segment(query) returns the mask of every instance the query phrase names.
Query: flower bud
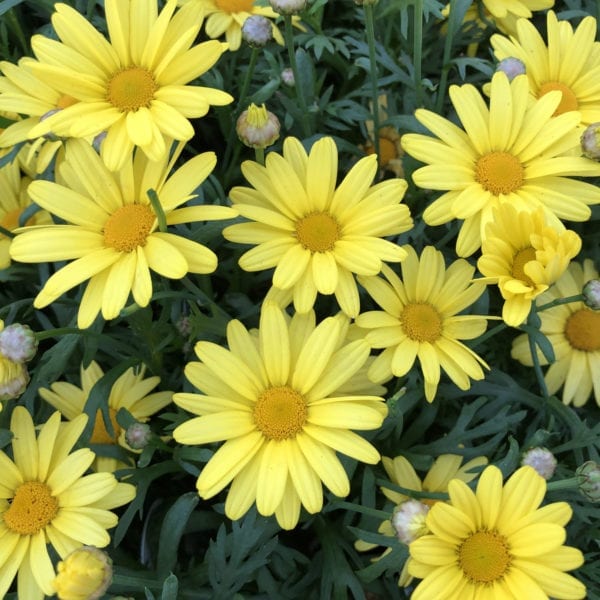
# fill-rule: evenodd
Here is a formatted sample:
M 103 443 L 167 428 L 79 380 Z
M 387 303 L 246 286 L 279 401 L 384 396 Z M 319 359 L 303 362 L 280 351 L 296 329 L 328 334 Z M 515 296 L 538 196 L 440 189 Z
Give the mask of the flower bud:
M 261 15 L 250 15 L 244 22 L 241 29 L 242 37 L 247 44 L 253 48 L 260 48 L 266 46 L 273 38 L 272 24 L 267 18 Z
M 394 513 L 391 520 L 397 536 L 400 541 L 406 544 L 409 544 L 420 536 L 427 534 L 429 530 L 426 525 L 426 516 L 429 511 L 429 506 L 415 499 L 411 499 L 402 503 L 395 508 Z
M 596 279 L 587 281 L 584 286 L 582 292 L 584 298 L 584 302 L 587 306 L 593 310 L 600 310 L 600 280 Z
M 34 333 L 29 326 L 23 324 L 15 323 L 0 330 L 0 354 L 14 362 L 27 362 L 33 358 L 37 350 L 38 343 Z
M 106 553 L 92 546 L 84 546 L 73 551 L 57 565 L 57 577 L 52 581 L 59 600 L 97 600 L 102 597 L 112 582 L 112 562 Z
M 583 154 L 587 157 L 594 160 L 600 160 L 600 122 L 596 122 L 589 125 L 585 130 L 580 139 Z
M 580 466 L 576 471 L 576 475 L 579 480 L 579 491 L 591 502 L 596 503 L 600 502 L 600 465 L 593 461 L 587 461 Z
M 295 85 L 295 81 L 294 74 L 292 69 L 288 67 L 288 68 L 283 69 L 281 72 L 281 78 L 284 84 L 289 87 L 294 87 Z
M 280 126 L 279 121 L 275 115 L 267 110 L 264 104 L 259 107 L 252 103 L 247 110 L 243 112 L 237 120 L 236 129 L 239 139 L 247 146 L 254 148 L 264 148 L 271 145 L 279 138 Z
M 535 469 L 538 474 L 546 480 L 551 479 L 554 474 L 557 465 L 557 461 L 552 452 L 545 448 L 540 447 L 530 449 L 524 453 L 521 462 L 521 466 L 528 465 Z
M 22 362 L 15 362 L 0 354 L 0 401 L 14 399 L 20 396 L 25 390 L 29 381 L 29 375 L 25 366 Z
M 509 81 L 512 81 L 516 76 L 521 75 L 526 73 L 526 68 L 524 63 L 520 59 L 513 57 L 509 57 L 504 59 L 499 62 L 496 68 L 496 72 L 504 72 L 507 76 Z
M 294 15 L 300 13 L 306 6 L 308 0 L 269 0 L 270 5 L 274 11 L 282 15 Z
M 150 427 L 144 423 L 136 422 L 129 426 L 125 434 L 125 438 L 128 445 L 135 450 L 140 450 L 146 447 L 152 438 L 152 433 Z

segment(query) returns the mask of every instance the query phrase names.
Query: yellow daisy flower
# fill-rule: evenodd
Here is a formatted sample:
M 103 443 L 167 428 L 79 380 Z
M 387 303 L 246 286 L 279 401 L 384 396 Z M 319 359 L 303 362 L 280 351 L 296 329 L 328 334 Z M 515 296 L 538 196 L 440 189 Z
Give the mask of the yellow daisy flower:
M 396 177 L 403 177 L 404 173 L 402 161 L 402 157 L 404 153 L 401 146 L 401 137 L 397 130 L 390 126 L 385 126 L 379 129 L 379 154 L 378 159 L 380 170 L 392 173 Z M 372 140 L 374 136 L 370 131 L 370 138 L 363 147 L 364 152 L 368 155 L 372 155 L 375 151 L 375 147 Z
M 533 300 L 545 291 L 564 273 L 571 259 L 577 255 L 581 248 L 581 238 L 574 232 L 548 226 L 545 221 L 543 209 L 532 211 L 517 211 L 510 203 L 501 203 L 493 212 L 493 219 L 486 227 L 486 236 L 482 244 L 482 254 L 477 263 L 478 269 L 485 276 L 478 281 L 497 284 L 505 301 L 502 310 L 502 318 L 509 326 L 518 327 L 527 319 Z
M 456 478 L 468 483 L 477 477 L 477 472 L 472 472 L 488 464 L 487 458 L 482 456 L 474 458 L 462 465 L 463 456 L 451 454 L 444 454 L 437 458 L 422 481 L 409 461 L 404 456 L 398 456 L 393 459 L 386 457 L 381 458 L 383 465 L 390 481 L 400 487 L 418 492 L 445 493 L 451 480 Z M 396 505 L 391 519 L 387 519 L 380 524 L 377 532 L 390 537 L 400 537 L 405 531 L 399 531 L 398 526 L 403 530 L 410 529 L 413 539 L 430 532 L 425 527 L 424 518 L 430 507 L 435 504 L 437 500 L 420 497 L 416 498 L 382 487 L 380 489 L 389 500 Z M 422 510 L 417 512 L 413 509 L 413 517 L 410 523 L 397 523 L 396 516 L 400 514 L 399 510 L 407 501 L 422 505 Z M 402 569 L 398 582 L 399 586 L 406 587 L 414 580 L 408 571 L 409 557 Z M 355 548 L 360 551 L 367 551 L 377 547 L 375 544 L 359 540 L 355 544 Z M 387 548 L 377 560 L 389 553 L 391 549 Z M 403 543 L 409 543 L 405 538 Z
M 482 0 L 484 8 L 491 18 L 496 24 L 500 30 L 512 35 L 515 31 L 517 22 L 522 18 L 530 19 L 533 15 L 533 11 L 539 11 L 551 8 L 554 4 L 554 0 Z
M 525 19 L 519 20 L 516 26 L 516 34 L 509 39 L 501 35 L 492 35 L 491 42 L 497 60 L 515 56 L 524 63 L 531 93 L 536 98 L 541 98 L 550 91 L 557 90 L 562 93 L 561 100 L 553 113 L 557 115 L 570 111 L 580 111 L 580 125 L 585 126 L 600 120 L 600 90 L 595 83 L 600 75 L 600 43 L 595 41 L 597 32 L 596 19 L 590 16 L 584 18 L 574 31 L 569 21 L 559 21 L 553 11 L 547 13 L 547 46 L 533 23 Z
M 566 405 L 583 406 L 592 394 L 600 407 L 600 312 L 591 310 L 582 302 L 572 302 L 550 308 L 539 313 L 541 320 L 540 330 L 548 339 L 554 348 L 555 360 L 544 375 L 549 394 L 554 394 L 563 386 L 562 399 Z M 591 259 L 586 259 L 583 264 L 571 263 L 568 269 L 555 285 L 537 299 L 539 306 L 557 299 L 580 295 L 584 284 L 588 281 L 600 277 Z M 533 364 L 527 336 L 522 334 L 513 341 L 511 357 L 528 366 Z M 538 351 L 538 357 L 542 365 L 548 364 L 543 355 Z
M 563 545 L 566 535 L 564 527 L 573 513 L 567 502 L 556 502 L 540 508 L 546 491 L 546 482 L 533 468 L 526 466 L 519 468 L 503 486 L 501 470 L 494 466 L 488 466 L 481 475 L 474 493 L 464 481 L 455 478 L 448 484 L 449 502 L 437 502 L 429 512 L 425 521 L 431 533 L 414 540 L 409 547 L 411 558 L 409 569 L 411 575 L 422 579 L 411 596 L 412 600 L 443 598 L 447 600 L 461 600 L 465 598 L 492 598 L 499 600 L 552 597 L 573 600 L 585 598 L 586 588 L 581 582 L 564 572 L 575 569 L 583 564 L 583 555 L 578 549 Z
M 59 562 L 57 566 L 57 575 L 53 583 L 59 600 L 97 600 L 102 597 L 112 582 L 112 562 L 106 553 L 91 546 L 83 546 L 69 554 L 64 560 Z
M 109 170 L 119 170 L 135 146 L 139 146 L 151 160 L 160 161 L 168 152 L 167 138 L 187 141 L 195 133 L 189 119 L 205 116 L 211 105 L 227 105 L 234 99 L 228 94 L 217 89 L 185 85 L 211 69 L 227 46 L 215 41 L 209 41 L 192 46 L 200 27 L 197 10 L 193 5 L 174 14 L 177 0 L 168 0 L 159 15 L 156 0 L 125 2 L 121 0 L 106 0 L 104 4 L 110 43 L 79 12 L 63 3 L 56 3 L 52 24 L 61 42 L 39 35 L 32 36 L 31 44 L 37 60 L 28 62 L 27 66 L 39 79 L 77 101 L 33 127 L 28 134 L 34 138 L 52 132 L 60 136 L 85 137 L 107 132 L 101 148 L 102 155 Z
M 117 422 L 116 415 L 120 408 L 125 408 L 138 422 L 144 422 L 172 401 L 173 392 L 165 391 L 150 393 L 161 381 L 157 376 L 144 378 L 145 366 L 136 370 L 132 367 L 126 370 L 114 383 L 108 397 L 108 412 L 113 433 L 109 433 L 103 417 L 101 409 L 97 410 L 92 434 L 89 443 L 107 445 L 107 447 L 118 445 L 131 452 L 137 452 L 127 443 L 126 433 Z M 99 365 L 93 360 L 87 368 L 81 367 L 80 374 L 81 388 L 67 382 L 55 382 L 48 388 L 39 388 L 39 395 L 56 409 L 67 419 L 71 421 L 84 412 L 92 388 L 104 374 Z M 111 457 L 98 455 L 93 466 L 94 470 L 111 472 L 130 465 Z
M 317 294 L 334 294 L 342 310 L 350 317 L 356 317 L 360 308 L 358 291 L 353 274 L 374 275 L 380 272 L 383 261 L 401 262 L 407 253 L 396 244 L 381 238 L 402 233 L 413 227 L 408 208 L 401 201 L 407 186 L 405 180 L 395 179 L 371 185 L 377 171 L 377 158 L 373 155 L 359 160 L 336 189 L 338 154 L 333 138 L 326 137 L 315 142 L 308 156 L 298 139 L 288 137 L 284 142 L 283 156 L 270 152 L 264 166 L 248 160 L 242 164 L 242 173 L 254 188 L 234 187 L 229 194 L 238 213 L 254 222 L 235 224 L 225 228 L 223 234 L 229 241 L 258 245 L 244 254 L 239 261 L 241 268 L 248 271 L 258 271 L 274 267 L 273 286 L 282 290 L 293 289 L 294 308 L 299 312 L 307 312 L 313 307 Z
M 81 415 L 68 424 L 61 425 L 59 412 L 55 412 L 39 430 L 38 436 L 30 414 L 24 407 L 17 406 L 12 413 L 11 421 L 13 460 L 0 450 L 0 538 L 2 542 L 2 552 L 0 556 L 0 597 L 4 597 L 18 571 L 18 597 L 29 600 L 40 600 L 55 593 L 53 583 L 55 573 L 46 544 L 51 545 L 61 558 L 85 544 L 103 548 L 111 542 L 108 530 L 117 524 L 119 518 L 110 510 L 130 502 L 135 496 L 135 486 L 119 482 L 109 473 L 84 474 L 94 459 L 94 454 L 88 447 L 71 452 L 86 424 L 88 417 Z
M 428 165 L 413 172 L 414 183 L 423 188 L 448 191 L 426 208 L 422 216 L 428 225 L 439 225 L 455 219 L 463 219 L 456 245 L 458 256 L 470 256 L 479 248 L 485 235 L 485 226 L 492 218 L 492 208 L 502 201 L 507 201 L 520 209 L 544 208 L 550 225 L 557 224 L 558 219 L 585 221 L 591 217 L 589 205 L 600 203 L 600 187 L 567 177 L 600 175 L 600 165 L 585 157 L 565 155 L 580 146 L 577 128 L 581 115 L 574 111 L 552 116 L 561 101 L 561 94 L 555 90 L 530 103 L 529 85 L 526 76 L 517 76 L 510 82 L 502 71 L 493 76 L 490 93 L 490 108 L 473 85 L 451 86 L 449 95 L 465 130 L 434 113 L 423 109 L 416 110 L 415 117 L 440 139 L 418 134 L 404 134 L 401 144 L 407 153 Z
M 373 348 L 384 348 L 383 352 L 376 357 L 369 371 L 369 377 L 376 382 L 388 381 L 392 376 L 403 377 L 418 359 L 423 373 L 426 400 L 430 402 L 434 399 L 440 378 L 440 369 L 444 370 L 460 389 L 467 390 L 470 386 L 470 379 L 479 380 L 485 378 L 481 366 L 489 367 L 480 357 L 458 340 L 472 339 L 482 334 L 487 326 L 486 316 L 457 315 L 474 303 L 484 291 L 485 284 L 472 281 L 474 270 L 465 260 L 459 259 L 446 270 L 443 254 L 430 245 L 426 247 L 419 258 L 412 247 L 406 245 L 407 257 L 402 264 L 402 280 L 385 264 L 382 270 L 385 279 L 378 277 L 359 277 L 359 281 L 371 296 L 383 310 L 361 313 L 355 321 L 360 328 L 371 329 L 366 338 Z
M 23 262 L 74 261 L 52 274 L 34 300 L 35 308 L 47 306 L 68 290 L 89 279 L 79 307 L 78 324 L 80 328 L 90 327 L 100 310 L 105 319 L 115 318 L 127 302 L 130 292 L 138 306 L 147 306 L 152 296 L 151 270 L 165 277 L 178 279 L 189 273 L 212 273 L 218 264 L 216 255 L 204 246 L 173 233 L 159 230 L 157 216 L 146 193 L 150 188 L 156 191 L 168 225 L 208 220 L 230 218 L 236 214 L 230 207 L 203 205 L 180 208 L 210 173 L 217 161 L 213 152 L 207 152 L 196 156 L 167 178 L 173 164 L 182 148 L 182 143 L 169 162 L 166 155 L 156 163 L 139 151 L 116 173 L 109 171 L 92 147 L 83 140 L 69 140 L 66 145 L 66 156 L 58 171 L 66 185 L 41 180 L 35 181 L 28 188 L 29 194 L 38 205 L 64 220 L 65 224 L 23 230 L 12 242 L 10 250 L 13 259 Z
M 262 307 L 257 341 L 237 319 L 230 322 L 227 328 L 229 351 L 211 342 L 198 342 L 194 350 L 201 362 L 188 363 L 185 375 L 202 394 L 178 393 L 174 395 L 174 402 L 192 414 L 201 415 L 177 427 L 172 434 L 180 444 L 204 444 L 226 440 L 203 469 L 197 481 L 198 494 L 205 499 L 213 497 L 232 481 L 225 505 L 225 513 L 232 520 L 241 518 L 255 501 L 259 513 L 265 516 L 275 515 L 282 529 L 293 529 L 299 520 L 301 503 L 310 514 L 320 511 L 323 504 L 322 482 L 336 496 L 346 497 L 350 490 L 348 477 L 335 451 L 373 465 L 379 461 L 379 454 L 372 445 L 350 429 L 369 430 L 378 428 L 388 412 L 382 397 L 355 393 L 350 382 L 367 360 L 371 349 L 364 339 L 344 344 L 348 320 L 342 315 L 327 318 L 316 326 L 314 313 L 295 314 L 288 325 L 281 309 L 271 302 Z M 340 388 L 345 388 L 346 395 L 339 395 Z
M 269 6 L 259 5 L 257 0 L 179 0 L 179 5 L 194 5 L 201 9 L 202 14 L 206 16 L 205 27 L 206 34 L 212 39 L 220 38 L 224 33 L 229 50 L 234 51 L 240 48 L 242 37 L 242 27 L 248 16 L 259 15 L 274 20 L 280 16 Z M 278 27 L 271 22 L 273 37 L 281 46 L 284 42 L 283 37 Z M 298 24 L 298 17 L 293 17 L 293 23 Z
M 19 221 L 23 213 L 32 203 L 27 191 L 27 187 L 31 181 L 28 177 L 22 176 L 18 159 L 0 168 L 0 227 L 11 232 L 19 226 Z M 9 251 L 12 239 L 0 231 L 0 269 L 6 269 L 11 263 Z M 46 211 L 38 211 L 27 220 L 27 225 L 36 225 L 52 223 L 50 217 Z

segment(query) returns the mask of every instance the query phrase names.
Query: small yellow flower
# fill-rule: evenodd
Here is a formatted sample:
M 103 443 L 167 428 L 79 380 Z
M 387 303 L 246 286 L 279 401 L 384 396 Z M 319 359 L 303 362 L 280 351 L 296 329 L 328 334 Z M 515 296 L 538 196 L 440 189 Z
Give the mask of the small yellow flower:
M 112 562 L 106 553 L 91 546 L 84 546 L 75 550 L 57 564 L 57 575 L 53 582 L 54 587 L 59 600 L 97 600 L 102 597 L 112 582 Z

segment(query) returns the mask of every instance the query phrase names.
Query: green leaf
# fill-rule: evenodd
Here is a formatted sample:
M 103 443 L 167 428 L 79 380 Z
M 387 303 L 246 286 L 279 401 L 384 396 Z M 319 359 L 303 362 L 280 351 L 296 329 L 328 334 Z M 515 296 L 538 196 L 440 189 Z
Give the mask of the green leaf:
M 178 596 L 178 592 L 179 586 L 177 577 L 172 573 L 165 579 L 162 590 L 161 600 L 177 600 Z

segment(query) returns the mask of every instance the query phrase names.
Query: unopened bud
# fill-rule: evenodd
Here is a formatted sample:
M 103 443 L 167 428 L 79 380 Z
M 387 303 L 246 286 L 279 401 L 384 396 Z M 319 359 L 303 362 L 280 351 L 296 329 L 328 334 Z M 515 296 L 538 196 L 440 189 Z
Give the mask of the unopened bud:
M 579 481 L 579 491 L 591 502 L 596 503 L 600 502 L 600 467 L 595 461 L 587 461 L 580 466 L 576 471 L 576 475 Z
M 84 546 L 73 551 L 62 561 L 57 564 L 57 575 L 52 582 L 59 600 L 97 600 L 102 597 L 112 582 L 112 562 L 108 555 L 101 550 L 91 546 Z
M 288 67 L 288 68 L 283 69 L 281 72 L 281 78 L 284 84 L 289 87 L 294 87 L 295 85 L 295 81 L 294 74 L 292 69 Z
M 0 353 L 12 361 L 17 362 L 27 362 L 33 358 L 37 350 L 38 343 L 34 333 L 29 326 L 22 324 L 16 323 L 6 327 L 0 331 Z
M 125 438 L 128 445 L 135 450 L 140 450 L 146 447 L 152 438 L 152 433 L 150 428 L 147 424 L 136 422 L 129 426 L 125 434 Z
M 583 133 L 580 140 L 583 153 L 586 157 L 595 160 L 600 160 L 600 121 L 589 125 Z
M 584 299 L 584 303 L 590 308 L 594 310 L 600 310 L 600 280 L 596 279 L 587 281 L 584 286 L 582 292 Z
M 429 506 L 415 499 L 410 499 L 402 503 L 395 508 L 394 513 L 391 520 L 397 536 L 400 541 L 406 544 L 409 544 L 416 539 L 429 532 L 426 523 L 426 517 L 429 510 Z
M 532 448 L 523 454 L 521 465 L 528 465 L 535 469 L 538 474 L 546 480 L 551 479 L 554 474 L 557 465 L 557 461 L 552 452 L 545 448 L 541 447 L 535 447 L 537 448 Z
M 273 38 L 272 24 L 267 18 L 261 15 L 250 15 L 244 22 L 241 29 L 243 39 L 251 48 L 260 48 L 266 46 Z
M 520 59 L 513 57 L 509 57 L 504 59 L 499 62 L 496 68 L 496 72 L 504 72 L 507 76 L 509 81 L 512 81 L 516 76 L 521 75 L 526 73 L 526 68 L 524 63 Z
M 306 6 L 308 0 L 269 0 L 270 5 L 274 11 L 282 15 L 294 15 L 300 13 Z
M 23 362 L 15 362 L 4 356 L 0 355 L 0 400 L 7 400 L 14 399 L 20 396 L 25 390 L 29 381 L 29 375 Z
M 237 121 L 236 127 L 236 131 L 240 140 L 247 146 L 254 148 L 264 148 L 269 146 L 275 142 L 279 137 L 280 125 L 279 121 L 275 115 L 267 110 L 264 104 L 259 107 L 252 103 L 240 116 Z

